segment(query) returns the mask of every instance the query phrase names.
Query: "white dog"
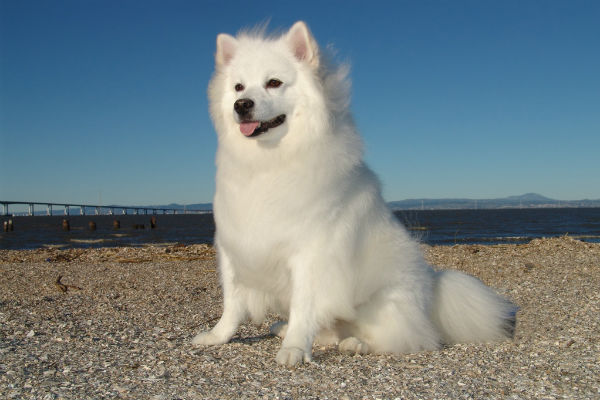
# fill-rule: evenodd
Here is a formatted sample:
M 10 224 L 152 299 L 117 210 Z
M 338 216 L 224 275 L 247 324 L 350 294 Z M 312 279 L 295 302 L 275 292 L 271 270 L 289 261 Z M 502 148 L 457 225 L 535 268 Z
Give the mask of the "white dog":
M 336 343 L 343 352 L 405 353 L 439 348 L 441 344 L 472 341 L 490 341 L 510 337 L 515 307 L 473 277 L 454 271 L 435 272 L 423 259 L 417 243 L 413 241 L 385 204 L 377 178 L 362 160 L 362 145 L 349 111 L 349 85 L 346 68 L 332 66 L 325 62 L 313 37 L 304 22 L 296 22 L 288 32 L 278 37 L 266 37 L 261 33 L 243 33 L 235 37 L 222 33 L 217 37 L 216 70 L 209 87 L 210 110 L 218 136 L 216 187 L 214 213 L 217 229 L 215 241 L 224 296 L 224 310 L 220 320 L 212 330 L 198 334 L 192 341 L 197 345 L 226 344 L 247 317 L 259 323 L 270 310 L 286 315 L 288 322 L 273 327 L 284 339 L 276 358 L 278 363 L 290 366 L 310 360 L 313 342 Z

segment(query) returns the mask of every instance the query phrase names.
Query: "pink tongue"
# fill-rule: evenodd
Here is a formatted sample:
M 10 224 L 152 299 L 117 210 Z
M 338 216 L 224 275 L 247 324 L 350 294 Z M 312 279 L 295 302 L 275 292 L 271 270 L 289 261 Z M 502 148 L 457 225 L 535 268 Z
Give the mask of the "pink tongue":
M 244 122 L 240 124 L 240 131 L 246 136 L 250 136 L 255 130 L 258 126 L 260 122 Z

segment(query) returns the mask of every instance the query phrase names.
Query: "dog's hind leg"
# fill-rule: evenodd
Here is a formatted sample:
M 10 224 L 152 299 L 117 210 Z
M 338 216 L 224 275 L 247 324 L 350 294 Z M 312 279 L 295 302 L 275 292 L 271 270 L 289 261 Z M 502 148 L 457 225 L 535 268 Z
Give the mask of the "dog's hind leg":
M 371 352 L 376 353 L 410 353 L 425 350 L 432 350 L 440 347 L 439 333 L 430 318 L 427 308 L 408 296 L 400 296 L 393 292 L 384 294 L 359 307 L 357 318 L 353 323 L 355 327 L 354 334 L 340 343 L 340 351 L 349 351 L 357 353 Z

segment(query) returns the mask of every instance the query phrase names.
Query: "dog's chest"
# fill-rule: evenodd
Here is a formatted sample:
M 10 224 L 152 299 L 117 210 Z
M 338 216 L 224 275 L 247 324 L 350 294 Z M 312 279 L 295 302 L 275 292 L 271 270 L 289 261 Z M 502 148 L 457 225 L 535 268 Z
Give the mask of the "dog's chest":
M 281 177 L 265 175 L 249 179 L 221 178 L 218 182 L 214 203 L 218 242 L 220 246 L 238 260 L 257 268 L 278 268 L 286 263 L 286 258 L 294 251 L 294 247 L 301 245 L 300 240 L 308 228 L 306 224 L 311 212 L 308 201 L 305 197 L 307 193 L 292 182 Z
M 313 181 L 307 174 L 295 173 L 285 170 L 277 170 L 256 174 L 237 174 L 232 171 L 218 174 L 215 201 L 216 210 L 222 217 L 216 224 L 235 225 L 238 232 L 246 231 L 250 234 L 254 232 L 263 236 L 279 236 L 283 233 L 277 227 L 290 227 L 307 218 L 319 204 L 315 199 L 317 191 Z

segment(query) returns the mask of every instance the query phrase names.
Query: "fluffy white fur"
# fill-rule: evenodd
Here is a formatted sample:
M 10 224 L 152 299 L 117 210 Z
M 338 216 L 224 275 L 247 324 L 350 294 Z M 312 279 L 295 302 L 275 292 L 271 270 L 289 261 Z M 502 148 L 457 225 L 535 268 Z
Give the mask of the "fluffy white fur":
M 346 67 L 334 67 L 325 62 L 313 37 L 302 21 L 279 37 L 266 37 L 261 33 L 243 33 L 234 38 L 223 33 L 217 37 L 216 70 L 209 87 L 210 109 L 218 137 L 216 189 L 214 211 L 217 228 L 215 241 L 224 296 L 224 311 L 220 320 L 212 330 L 198 334 L 192 341 L 198 345 L 226 344 L 247 317 L 259 323 L 270 310 L 286 316 L 288 323 L 272 327 L 284 340 L 276 358 L 278 363 L 291 366 L 303 361 L 310 361 L 313 342 L 337 343 L 341 351 L 401 353 L 435 349 L 444 343 L 497 340 L 508 337 L 513 306 L 475 278 L 453 271 L 435 272 L 424 260 L 418 247 L 384 203 L 377 178 L 362 160 L 362 145 L 349 111 L 349 85 Z M 256 137 L 247 137 L 240 132 L 239 117 L 234 111 L 234 102 L 242 98 L 254 100 L 254 120 L 265 121 L 285 113 L 285 123 Z M 283 84 L 276 88 L 267 87 L 266 82 L 276 78 Z M 243 85 L 243 90 L 236 90 L 237 83 Z

